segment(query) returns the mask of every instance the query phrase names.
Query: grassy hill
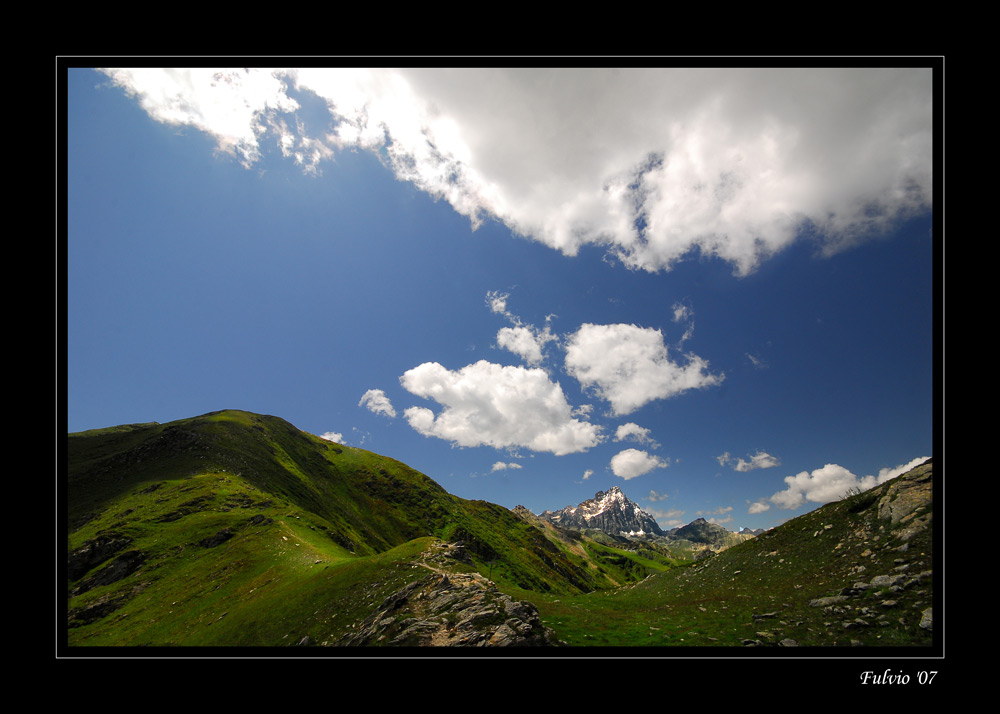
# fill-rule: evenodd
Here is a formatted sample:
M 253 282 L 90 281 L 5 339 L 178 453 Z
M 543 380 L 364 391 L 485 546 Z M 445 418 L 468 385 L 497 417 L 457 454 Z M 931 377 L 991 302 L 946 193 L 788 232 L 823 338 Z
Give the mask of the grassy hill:
M 280 647 L 301 644 L 333 644 L 347 637 L 386 600 L 435 570 L 486 575 L 506 594 L 535 604 L 546 623 L 565 644 L 601 646 L 774 644 L 794 639 L 801 644 L 930 645 L 931 632 L 919 626 L 920 614 L 933 601 L 930 499 L 898 521 L 883 515 L 890 484 L 821 509 L 698 563 L 666 548 L 565 531 L 516 509 L 454 497 L 426 476 L 391 458 L 319 439 L 278 418 L 237 411 L 224 411 L 164 424 L 136 424 L 69 434 L 65 445 L 66 643 L 69 647 L 178 646 Z M 878 576 L 921 574 L 920 581 L 901 580 L 842 596 L 845 589 Z M 462 542 L 462 557 L 442 563 L 434 560 L 442 542 Z M 843 599 L 815 607 L 808 603 L 823 596 Z M 920 473 L 929 482 L 932 466 Z
M 561 546 L 507 509 L 492 503 L 455 498 L 426 476 L 393 459 L 319 439 L 278 418 L 237 411 L 224 411 L 165 424 L 129 425 L 68 435 L 66 507 L 68 567 L 68 641 L 69 645 L 285 645 L 307 638 L 313 642 L 335 641 L 387 594 L 427 572 L 413 564 L 435 539 L 463 542 L 470 559 L 461 567 L 489 575 L 493 580 L 524 591 L 576 594 L 613 586 L 645 575 L 593 562 L 584 550 Z

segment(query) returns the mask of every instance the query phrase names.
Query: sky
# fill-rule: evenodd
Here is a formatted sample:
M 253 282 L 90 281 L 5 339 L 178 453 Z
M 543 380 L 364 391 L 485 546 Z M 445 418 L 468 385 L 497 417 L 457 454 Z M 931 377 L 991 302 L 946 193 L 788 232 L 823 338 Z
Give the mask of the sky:
M 801 68 L 378 68 L 66 69 L 64 88 L 64 382 L 61 386 L 68 432 L 139 422 L 163 423 L 228 408 L 280 416 L 306 432 L 401 460 L 458 496 L 541 512 L 574 505 L 616 485 L 668 529 L 702 517 L 730 528 L 770 528 L 857 488 L 868 488 L 935 454 L 941 405 L 937 278 L 943 243 L 934 233 L 934 77 L 930 65 L 909 67 Z

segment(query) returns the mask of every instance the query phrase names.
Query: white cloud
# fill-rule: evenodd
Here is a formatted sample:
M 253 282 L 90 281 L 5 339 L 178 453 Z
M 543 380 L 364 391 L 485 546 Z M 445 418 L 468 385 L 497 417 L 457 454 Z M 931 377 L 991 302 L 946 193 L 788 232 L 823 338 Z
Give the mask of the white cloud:
M 731 506 L 721 506 L 711 511 L 697 511 L 695 515 L 702 516 L 710 515 L 715 516 L 720 516 L 729 513 L 735 509 Z
M 650 438 L 650 430 L 631 422 L 618 426 L 613 441 L 620 442 L 629 439 L 633 440 L 639 443 L 649 444 L 653 448 L 659 448 L 659 444 Z
M 216 69 L 198 68 L 175 69 L 137 68 L 104 70 L 114 83 L 136 98 L 143 109 L 156 121 L 177 126 L 192 126 L 213 136 L 220 151 L 236 156 L 246 166 L 252 166 L 261 156 L 258 138 L 277 113 L 293 113 L 300 105 L 287 96 L 285 82 L 271 70 Z M 284 138 L 278 141 L 286 147 L 294 146 L 296 139 L 289 134 L 281 134 Z
M 737 458 L 733 469 L 740 472 L 745 472 L 758 469 L 772 468 L 780 465 L 780 459 L 762 451 L 749 456 L 749 461 L 742 458 Z M 721 465 L 724 466 L 733 462 L 733 458 L 727 452 L 716 458 Z
M 867 490 L 907 471 L 925 461 L 927 457 L 920 457 L 898 467 L 881 469 L 878 475 L 859 478 L 845 468 L 835 464 L 829 464 L 811 472 L 803 471 L 793 476 L 787 476 L 784 480 L 788 486 L 785 490 L 776 493 L 767 500 L 781 508 L 788 509 L 796 509 L 807 501 L 822 504 L 841 499 L 851 489 Z
M 683 517 L 686 511 L 674 509 L 666 511 L 653 510 L 649 509 L 643 509 L 648 513 L 655 518 L 661 527 L 672 528 L 680 526 L 685 524 Z
M 382 389 L 369 389 L 362 397 L 357 406 L 364 406 L 374 413 L 379 414 L 383 414 L 390 417 L 396 417 L 396 412 L 389 399 Z
M 196 126 L 249 166 L 260 158 L 260 140 L 272 133 L 281 152 L 311 169 L 335 150 L 356 147 L 378 152 L 398 177 L 449 203 L 476 226 L 490 215 L 515 231 L 573 256 L 585 244 L 601 245 L 630 268 L 664 270 L 691 253 L 719 256 L 744 275 L 793 240 L 808 225 L 829 254 L 887 228 L 895 219 L 929 208 L 932 188 L 932 71 L 927 68 L 856 68 L 673 68 L 369 69 L 317 68 L 293 70 L 106 70 L 157 121 Z M 307 136 L 282 82 L 322 97 L 331 111 L 332 132 Z
M 586 469 L 582 477 L 583 482 L 584 481 L 591 479 L 590 478 L 593 474 L 594 473 L 592 469 Z
M 400 379 L 402 386 L 415 395 L 433 399 L 445 408 L 437 415 L 426 407 L 410 407 L 404 413 L 410 425 L 421 434 L 438 437 L 460 446 L 490 445 L 497 448 L 524 447 L 532 450 L 560 455 L 584 451 L 602 441 L 600 427 L 575 418 L 560 385 L 552 381 L 542 369 L 498 365 L 482 360 L 456 371 L 449 370 L 437 363 L 424 363 L 406 372 Z
M 615 415 L 629 414 L 652 400 L 670 397 L 691 389 L 697 389 L 721 383 L 725 375 L 708 373 L 708 362 L 693 354 L 684 355 L 685 364 L 671 360 L 661 332 L 652 328 L 643 328 L 630 324 L 597 325 L 588 323 L 581 326 L 567 341 L 565 364 L 568 373 L 578 379 L 585 389 L 593 386 L 601 397 L 610 402 Z
M 342 444 L 344 443 L 342 433 L 340 433 L 329 431 L 331 432 L 326 432 L 320 435 L 320 438 L 337 443 Z
M 545 336 L 536 334 L 531 328 L 521 326 L 512 328 L 506 327 L 499 330 L 497 334 L 497 345 L 521 356 L 529 365 L 536 365 L 542 361 L 543 357 L 542 348 L 547 340 Z
M 630 448 L 624 450 L 613 456 L 610 463 L 612 471 L 615 475 L 627 480 L 646 474 L 656 468 L 664 468 L 669 465 L 665 460 L 641 450 Z
M 667 499 L 669 496 L 665 494 L 658 494 L 655 490 L 651 490 L 646 499 L 652 502 L 656 502 Z
M 493 472 L 510 469 L 521 469 L 523 468 L 521 464 L 515 462 L 511 462 L 507 463 L 498 461 L 493 464 L 491 471 Z
M 543 350 L 545 345 L 558 339 L 551 331 L 550 325 L 546 324 L 543 329 L 539 329 L 532 325 L 525 325 L 520 318 L 509 311 L 506 304 L 510 294 L 491 291 L 487 293 L 486 301 L 492 312 L 501 315 L 515 326 L 501 328 L 497 334 L 497 345 L 518 355 L 530 365 L 536 366 L 544 359 Z M 553 316 L 546 316 L 546 323 L 550 321 Z
M 770 509 L 770 504 L 763 500 L 750 504 L 748 511 L 749 514 L 757 514 L 765 512 Z

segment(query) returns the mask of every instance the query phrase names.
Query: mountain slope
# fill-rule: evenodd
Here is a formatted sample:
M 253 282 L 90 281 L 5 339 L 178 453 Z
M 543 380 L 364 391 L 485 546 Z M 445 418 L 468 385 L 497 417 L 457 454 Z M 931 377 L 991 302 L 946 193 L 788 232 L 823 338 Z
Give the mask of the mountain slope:
M 65 516 L 66 646 L 245 646 L 433 644 L 551 644 L 556 638 L 572 645 L 762 646 L 796 642 L 799 646 L 860 645 L 928 646 L 934 638 L 933 460 L 875 489 L 827 505 L 700 561 L 680 560 L 661 542 L 568 530 L 525 511 L 454 497 L 429 478 L 392 459 L 318 439 L 278 418 L 227 410 L 165 424 L 130 425 L 68 435 L 66 445 Z
M 563 642 L 592 646 L 766 646 L 930 648 L 940 630 L 940 612 L 935 606 L 936 565 L 934 555 L 933 459 L 871 490 L 826 505 L 686 567 L 652 575 L 640 583 L 613 591 L 558 599 L 542 595 L 534 600 L 545 622 Z
M 288 644 L 288 638 L 322 641 L 338 635 L 327 627 L 323 617 L 363 620 L 375 600 L 427 572 L 415 564 L 434 538 L 463 544 L 470 558 L 461 568 L 490 574 L 495 581 L 528 591 L 578 593 L 615 584 L 590 563 L 553 545 L 540 531 L 499 505 L 456 498 L 424 475 L 395 460 L 314 437 L 278 418 L 237 411 L 223 411 L 165 424 L 132 425 L 68 435 L 66 496 L 69 644 Z

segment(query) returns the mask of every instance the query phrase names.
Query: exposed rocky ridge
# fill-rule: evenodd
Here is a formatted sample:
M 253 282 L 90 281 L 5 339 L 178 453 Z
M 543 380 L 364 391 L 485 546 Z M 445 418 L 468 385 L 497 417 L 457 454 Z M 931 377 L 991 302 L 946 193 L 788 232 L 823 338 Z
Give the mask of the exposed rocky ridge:
M 644 511 L 635 503 L 628 499 L 616 485 L 606 492 L 598 491 L 593 498 L 583 502 L 576 506 L 568 506 L 558 511 L 546 511 L 538 516 L 562 527 L 600 530 L 611 535 L 640 536 L 652 534 L 663 535 L 663 531 L 652 516 Z
M 373 613 L 356 627 L 356 631 L 333 644 L 340 646 L 536 647 L 558 645 L 551 630 L 542 625 L 536 607 L 530 603 L 515 600 L 499 591 L 494 583 L 477 573 L 460 574 L 439 571 L 413 582 L 385 599 Z M 429 554 L 428 563 L 445 563 L 448 559 L 465 560 L 464 548 L 458 544 L 442 544 Z M 424 564 L 434 570 L 434 565 Z

